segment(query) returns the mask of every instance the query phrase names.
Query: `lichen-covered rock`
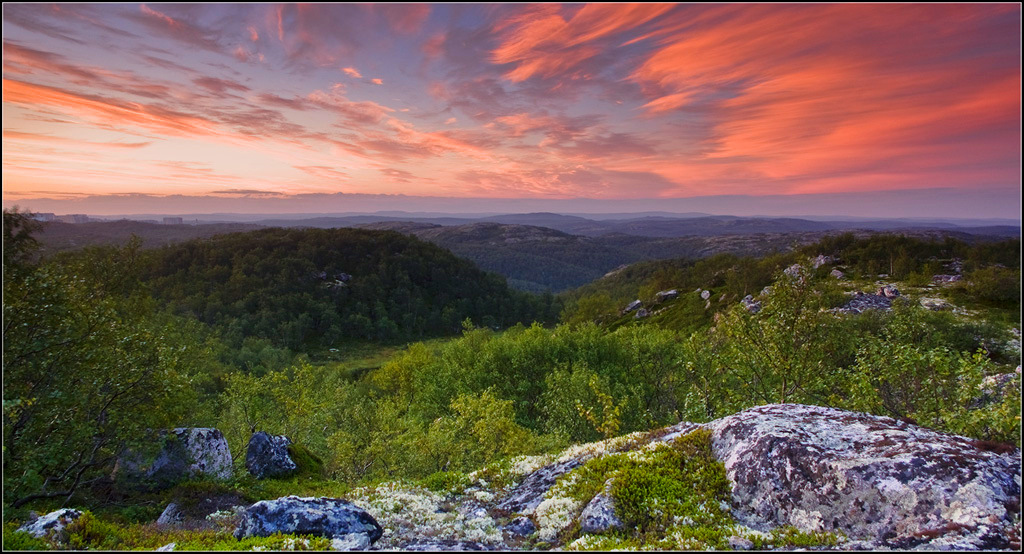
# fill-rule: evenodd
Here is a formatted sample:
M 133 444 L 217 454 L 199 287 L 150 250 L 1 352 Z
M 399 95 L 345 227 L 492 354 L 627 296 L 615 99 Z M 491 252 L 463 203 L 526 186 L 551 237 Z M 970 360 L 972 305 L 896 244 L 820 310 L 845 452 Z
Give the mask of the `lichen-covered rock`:
M 754 300 L 753 296 L 748 294 L 741 301 L 744 307 L 748 312 L 756 314 L 762 309 L 762 305 L 760 301 Z
M 528 475 L 510 494 L 510 495 L 498 504 L 497 508 L 511 514 L 518 513 L 531 515 L 544 499 L 544 495 L 555 483 L 559 477 L 584 463 L 578 459 L 570 459 L 545 466 Z
M 22 525 L 18 530 L 26 532 L 37 538 L 42 538 L 49 535 L 59 538 L 66 526 L 81 516 L 82 512 L 74 509 L 64 508 L 44 515 Z
M 711 292 L 708 290 L 704 290 L 700 292 L 700 296 L 702 300 L 707 300 L 710 298 Z
M 258 479 L 287 477 L 297 472 L 298 466 L 289 454 L 288 447 L 292 442 L 285 436 L 272 436 L 265 432 L 261 431 L 253 434 L 248 444 L 245 463 L 246 467 L 250 474 Z
M 614 502 L 610 494 L 612 481 L 610 479 L 606 484 L 603 492 L 596 495 L 583 510 L 579 517 L 580 529 L 584 533 L 601 533 L 611 529 L 624 527 L 622 521 L 616 516 Z
M 845 274 L 841 271 L 838 269 L 834 269 L 830 272 L 830 276 L 837 279 L 841 279 L 840 280 L 845 278 Z
M 896 298 L 901 296 L 900 291 L 895 287 L 891 285 L 885 285 L 878 288 L 876 292 L 876 296 L 883 297 L 890 299 Z
M 656 293 L 656 300 L 659 302 L 663 302 L 678 297 L 678 289 L 670 289 L 672 290 L 667 290 Z
M 374 518 L 364 510 L 342 499 L 289 496 L 273 500 L 257 502 L 245 510 L 234 536 L 239 539 L 252 536 L 266 537 L 276 533 L 311 535 L 337 539 L 349 539 L 351 535 L 365 535 L 370 545 L 382 536 L 383 530 Z
M 496 550 L 495 546 L 469 541 L 443 540 L 435 540 L 425 539 L 407 543 L 401 546 L 400 550 L 407 551 L 426 551 L 431 552 L 454 551 L 483 551 Z
M 527 537 L 537 532 L 537 527 L 529 517 L 521 516 L 513 519 L 509 524 L 505 526 L 505 530 L 513 535 Z
M 706 424 L 712 431 L 715 456 L 724 462 L 732 488 L 736 516 L 747 525 L 765 527 L 792 525 L 803 531 L 841 531 L 848 536 L 892 546 L 912 546 L 938 541 L 950 534 L 960 534 L 959 544 L 982 548 L 1006 547 L 1013 517 L 1020 509 L 1021 460 L 1019 450 L 1009 455 L 979 449 L 971 439 L 939 433 L 887 418 L 812 406 L 783 404 L 757 407 Z
M 825 255 L 819 255 L 811 260 L 812 268 L 817 269 L 823 265 L 835 263 L 835 259 L 833 257 Z
M 229 479 L 232 474 L 232 457 L 226 440 L 221 432 L 214 428 L 178 428 L 168 433 L 162 432 L 159 440 L 163 441 L 162 448 L 153 460 L 146 461 L 136 452 L 127 452 L 119 458 L 115 472 L 120 479 L 139 484 L 145 483 L 159 487 L 167 487 L 188 478 L 201 477 L 211 477 L 217 479 Z

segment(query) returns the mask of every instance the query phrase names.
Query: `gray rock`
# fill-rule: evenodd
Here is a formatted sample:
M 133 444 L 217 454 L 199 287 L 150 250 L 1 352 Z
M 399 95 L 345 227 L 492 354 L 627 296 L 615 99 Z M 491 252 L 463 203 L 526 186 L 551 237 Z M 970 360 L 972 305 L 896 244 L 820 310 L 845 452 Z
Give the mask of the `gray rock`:
M 812 406 L 782 404 L 756 407 L 709 423 L 716 457 L 724 463 L 732 488 L 734 512 L 741 522 L 756 528 L 792 525 L 803 531 L 841 531 L 851 538 L 896 547 L 911 547 L 926 543 L 936 545 L 956 534 L 957 544 L 985 548 L 1007 548 L 1015 512 L 1020 506 L 1021 463 L 1019 450 L 1008 455 L 980 449 L 971 439 L 939 433 L 887 418 Z
M 641 307 L 643 303 L 639 299 L 632 302 L 625 307 L 622 311 L 623 314 L 628 313 Z
M 857 314 L 869 310 L 890 310 L 892 305 L 892 300 L 884 296 L 865 294 L 858 291 L 854 295 L 843 307 L 831 309 L 832 312 L 841 313 Z
M 634 316 L 634 319 L 639 319 L 649 317 L 651 314 L 651 312 L 645 308 L 642 308 L 638 310 Z
M 234 531 L 234 536 L 239 539 L 252 536 L 266 537 L 278 532 L 286 534 L 301 534 L 353 541 L 358 540 L 350 535 L 364 535 L 370 545 L 382 536 L 383 530 L 374 518 L 364 510 L 342 499 L 289 496 L 272 500 L 258 502 L 248 507 L 242 515 L 239 527 Z
M 26 532 L 37 538 L 42 538 L 50 535 L 62 541 L 62 534 L 67 525 L 77 519 L 82 515 L 81 511 L 69 508 L 65 508 L 48 513 L 22 525 L 18 530 Z
M 176 547 L 176 542 L 172 542 L 167 544 L 156 549 L 155 551 L 160 552 L 169 552 L 174 551 Z
M 524 537 L 529 536 L 537 532 L 537 528 L 533 521 L 529 518 L 521 515 L 520 517 L 514 518 L 509 524 L 505 526 L 505 530 L 511 534 Z
M 174 502 L 168 503 L 168 505 L 158 518 L 155 524 L 164 526 L 169 525 L 174 525 L 180 523 L 184 520 L 184 513 L 179 508 L 178 504 Z
M 932 311 L 943 311 L 952 309 L 952 305 L 940 298 L 926 298 L 924 297 L 919 300 L 921 306 Z
M 668 300 L 678 297 L 679 292 L 675 289 L 670 289 L 672 290 L 667 290 L 656 293 L 656 301 L 661 302 Z
M 835 263 L 834 257 L 823 255 L 818 255 L 816 258 L 812 259 L 812 268 L 817 269 L 823 265 Z
M 245 465 L 250 474 L 258 479 L 286 477 L 295 473 L 299 469 L 287 450 L 291 442 L 286 436 L 272 436 L 265 432 L 261 431 L 252 435 L 248 444 Z
M 762 309 L 761 301 L 755 301 L 751 295 L 746 295 L 741 301 L 744 307 L 748 312 L 756 314 Z
M 115 471 L 118 477 L 131 482 L 152 484 L 158 487 L 168 487 L 184 479 L 204 476 L 219 479 L 229 479 L 232 474 L 232 457 L 226 440 L 219 430 L 212 428 L 178 428 L 169 433 L 161 432 L 160 439 L 163 443 L 161 450 L 152 461 L 146 461 L 138 453 L 130 452 L 124 454 L 118 461 Z
M 361 533 L 348 535 L 343 538 L 335 538 L 331 540 L 331 549 L 335 551 L 365 551 L 371 544 L 368 535 Z
M 938 283 L 946 283 L 957 282 L 962 280 L 962 275 L 949 275 L 941 274 L 939 275 L 933 275 L 932 281 Z
M 536 508 L 544 499 L 544 495 L 555 483 L 560 476 L 583 464 L 581 460 L 569 460 L 564 462 L 558 462 L 541 468 L 527 476 L 516 488 L 512 490 L 509 496 L 496 505 L 498 509 L 510 514 L 532 514 Z
M 583 533 L 600 533 L 615 528 L 621 528 L 625 525 L 615 514 L 614 501 L 610 495 L 612 480 L 605 482 L 604 490 L 593 498 L 583 510 L 579 518 L 580 528 Z
M 837 279 L 843 279 L 845 278 L 845 274 L 841 271 L 838 269 L 834 269 L 830 272 L 830 276 Z
M 896 298 L 900 296 L 900 292 L 896 287 L 889 285 L 885 285 L 877 289 L 876 296 L 884 297 L 890 299 Z
M 705 300 L 709 299 L 711 294 L 709 290 L 704 290 L 700 293 L 700 297 Z

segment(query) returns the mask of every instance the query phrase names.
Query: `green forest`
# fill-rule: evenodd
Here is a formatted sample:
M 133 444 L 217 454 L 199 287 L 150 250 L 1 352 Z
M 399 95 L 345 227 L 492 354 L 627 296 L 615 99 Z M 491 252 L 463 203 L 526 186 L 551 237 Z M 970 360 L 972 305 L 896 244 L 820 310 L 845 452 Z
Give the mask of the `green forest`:
M 193 490 L 229 490 L 253 501 L 288 494 L 339 494 L 356 486 L 400 478 L 444 487 L 483 467 L 499 468 L 517 455 L 552 452 L 576 444 L 687 421 L 704 422 L 759 404 L 799 402 L 887 416 L 982 441 L 1020 445 L 1020 396 L 984 393 L 992 377 L 1012 373 L 1020 364 L 1020 240 L 969 244 L 953 239 L 931 241 L 891 234 L 829 236 L 812 245 L 759 257 L 730 256 L 641 262 L 558 296 L 524 293 L 438 246 L 396 232 L 349 229 L 265 229 L 202 239 L 144 251 L 136 241 L 117 247 L 93 247 L 41 257 L 35 240 L 36 224 L 23 212 L 4 210 L 3 497 L 5 522 L 22 520 L 28 512 L 75 504 L 121 526 L 153 520 L 163 507 L 159 499 Z M 186 483 L 167 493 L 128 489 L 111 474 L 122 452 L 151 449 L 153 430 L 191 426 L 221 429 L 239 465 L 253 431 L 287 435 L 305 454 L 300 476 L 259 482 L 241 472 L 228 483 Z M 855 289 L 872 295 L 881 282 L 897 285 L 903 293 L 889 311 L 841 312 Z M 161 538 L 120 535 L 118 544 L 82 539 L 82 546 L 155 548 Z M 932 276 L 945 274 L 959 260 L 962 280 L 937 286 Z M 917 300 L 937 296 L 952 307 L 932 311 Z M 647 318 L 622 310 L 635 299 L 651 310 Z M 834 262 L 814 268 L 811 259 L 828 255 Z M 741 300 L 749 294 L 761 309 L 747 310 Z

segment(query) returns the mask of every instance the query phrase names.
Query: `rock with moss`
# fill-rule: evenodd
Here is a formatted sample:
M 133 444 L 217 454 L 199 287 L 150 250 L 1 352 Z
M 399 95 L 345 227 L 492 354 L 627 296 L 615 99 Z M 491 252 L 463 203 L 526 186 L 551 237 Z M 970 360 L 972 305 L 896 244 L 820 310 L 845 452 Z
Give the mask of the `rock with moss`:
M 755 529 L 790 525 L 803 532 L 840 531 L 848 536 L 882 546 L 908 547 L 929 544 L 939 547 L 951 542 L 967 548 L 1005 548 L 1010 545 L 1015 515 L 1020 509 L 1021 462 L 1019 449 L 1004 453 L 978 447 L 979 443 L 964 437 L 943 434 L 889 418 L 813 406 L 782 404 L 749 409 L 705 425 L 713 431 L 714 455 L 724 463 L 731 486 L 735 516 Z
M 82 515 L 82 512 L 76 509 L 64 508 L 46 514 L 26 523 L 17 529 L 20 531 L 25 532 L 36 538 L 53 537 L 60 537 L 67 525 L 76 520 Z
M 144 486 L 153 486 L 157 488 L 166 488 L 190 478 L 202 477 L 226 480 L 232 476 L 232 458 L 226 439 L 217 428 L 177 428 L 170 432 L 161 432 L 158 439 L 163 444 L 156 456 L 148 460 L 136 452 L 128 452 L 122 455 L 118 461 L 115 473 L 122 482 Z
M 284 435 L 273 436 L 261 431 L 253 434 L 247 446 L 245 465 L 249 473 L 257 479 L 290 477 L 298 471 L 298 466 L 289 453 L 289 447 L 293 442 Z
M 582 464 L 579 459 L 569 459 L 544 466 L 528 475 L 509 495 L 497 505 L 498 509 L 511 514 L 517 513 L 530 514 L 543 502 L 545 494 L 555 483 L 559 477 Z
M 240 523 L 233 535 L 239 539 L 250 537 L 266 537 L 276 533 L 317 536 L 368 545 L 378 540 L 383 534 L 383 529 L 368 512 L 344 500 L 334 498 L 289 496 L 272 500 L 262 501 L 249 506 L 242 514 Z
M 623 527 L 623 523 L 616 514 L 614 501 L 611 494 L 613 480 L 608 480 L 605 484 L 604 490 L 593 498 L 582 511 L 579 520 L 582 533 L 600 533 Z

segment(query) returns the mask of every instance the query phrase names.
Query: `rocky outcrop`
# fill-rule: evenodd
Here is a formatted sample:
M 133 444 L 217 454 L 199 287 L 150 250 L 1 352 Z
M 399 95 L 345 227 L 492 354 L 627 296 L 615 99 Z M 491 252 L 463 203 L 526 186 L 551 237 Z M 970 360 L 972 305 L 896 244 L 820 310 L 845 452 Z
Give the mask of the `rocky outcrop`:
M 838 269 L 834 269 L 830 271 L 830 276 L 836 279 L 840 279 L 841 280 L 845 278 L 845 274 L 841 271 Z
M 746 295 L 741 301 L 742 304 L 747 311 L 751 313 L 755 314 L 761 311 L 762 307 L 761 302 L 754 300 L 753 295 Z
M 634 319 L 640 319 L 648 317 L 653 314 L 651 311 L 645 308 L 640 308 L 642 309 L 637 310 L 634 316 Z
M 641 300 L 638 299 L 628 304 L 622 311 L 622 314 L 625 314 L 642 307 L 643 304 Z
M 610 479 L 605 485 L 604 491 L 595 496 L 586 506 L 580 515 L 579 519 L 581 532 L 586 533 L 601 533 L 613 529 L 623 527 L 623 522 L 616 516 L 614 502 L 610 495 L 612 482 Z
M 232 457 L 226 440 L 221 432 L 214 428 L 178 428 L 168 433 L 164 432 L 160 435 L 163 445 L 156 457 L 147 463 L 138 453 L 128 452 L 119 459 L 115 472 L 119 479 L 133 483 L 155 485 L 159 487 L 167 487 L 188 478 L 205 477 L 220 479 L 229 479 L 232 475 Z
M 66 526 L 81 516 L 82 512 L 74 509 L 64 508 L 44 515 L 26 523 L 19 527 L 18 531 L 26 532 L 37 538 L 51 537 L 56 538 L 59 542 L 62 538 L 62 534 Z
M 544 499 L 544 495 L 555 483 L 559 477 L 581 465 L 582 461 L 578 459 L 570 459 L 545 466 L 528 475 L 512 492 L 512 493 L 495 507 L 510 514 L 531 514 Z
M 245 463 L 246 467 L 250 474 L 258 479 L 287 477 L 297 472 L 298 466 L 289 454 L 288 446 L 292 443 L 286 436 L 272 436 L 265 432 L 261 431 L 253 434 L 248 444 Z
M 252 536 L 266 537 L 276 533 L 312 535 L 347 541 L 362 548 L 371 544 L 382 536 L 383 530 L 374 518 L 364 510 L 342 499 L 289 496 L 278 499 L 258 502 L 248 507 L 242 515 L 240 523 L 234 534 L 239 539 Z
M 890 310 L 892 305 L 892 300 L 883 295 L 877 295 L 867 294 L 857 291 L 853 296 L 845 305 L 839 308 L 835 308 L 829 311 L 837 313 L 859 314 L 867 310 Z
M 893 546 L 914 546 L 931 542 L 942 545 L 945 535 L 955 535 L 954 543 L 969 548 L 1004 548 L 1014 514 L 1020 511 L 1021 453 L 1001 454 L 980 449 L 968 438 L 942 434 L 888 418 L 819 407 L 783 404 L 758 407 L 706 424 L 712 431 L 715 456 L 723 462 L 732 486 L 735 516 L 749 525 L 763 528 L 789 524 L 803 531 L 841 531 L 850 537 Z

